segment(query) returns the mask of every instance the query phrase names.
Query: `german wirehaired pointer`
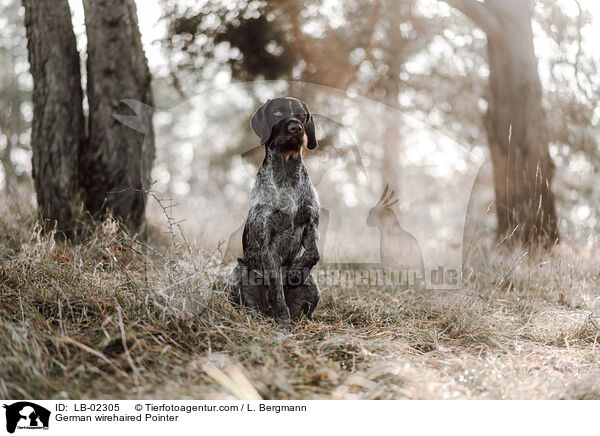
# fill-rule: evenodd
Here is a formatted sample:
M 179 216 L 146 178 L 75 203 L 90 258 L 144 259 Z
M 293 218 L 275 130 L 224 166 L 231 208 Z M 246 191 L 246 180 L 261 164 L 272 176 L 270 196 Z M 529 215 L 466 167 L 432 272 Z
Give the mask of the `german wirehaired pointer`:
M 230 300 L 235 303 L 258 309 L 269 316 L 274 317 L 288 329 L 291 320 L 304 315 L 311 319 L 320 298 L 318 286 L 310 270 L 319 261 L 318 242 L 318 230 L 320 205 L 316 191 L 310 180 L 302 158 L 302 147 L 314 150 L 317 146 L 314 121 L 306 105 L 298 99 L 286 97 L 269 100 L 255 112 L 251 120 L 251 127 L 265 146 L 265 157 L 258 171 L 256 181 L 251 194 L 249 212 L 242 235 L 243 257 L 239 259 L 229 279 L 228 286 Z

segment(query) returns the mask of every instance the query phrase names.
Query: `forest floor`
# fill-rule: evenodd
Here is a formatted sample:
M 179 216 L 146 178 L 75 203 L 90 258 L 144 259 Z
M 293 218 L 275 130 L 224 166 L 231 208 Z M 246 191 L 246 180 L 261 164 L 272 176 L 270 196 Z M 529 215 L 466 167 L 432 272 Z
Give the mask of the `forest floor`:
M 293 399 L 600 399 L 600 288 L 598 263 L 562 246 L 551 256 L 543 257 L 482 247 L 468 285 L 456 291 L 416 291 L 379 287 L 325 287 L 313 321 L 296 322 L 291 333 L 283 332 L 273 321 L 229 305 L 223 291 L 228 269 L 220 265 L 218 252 L 208 253 L 177 242 L 168 250 L 153 249 L 122 233 L 114 223 L 101 223 L 84 242 L 73 244 L 42 233 L 33 211 L 17 212 L 7 206 L 0 216 L 0 398 L 77 399 L 122 398 L 219 399 L 244 398 Z

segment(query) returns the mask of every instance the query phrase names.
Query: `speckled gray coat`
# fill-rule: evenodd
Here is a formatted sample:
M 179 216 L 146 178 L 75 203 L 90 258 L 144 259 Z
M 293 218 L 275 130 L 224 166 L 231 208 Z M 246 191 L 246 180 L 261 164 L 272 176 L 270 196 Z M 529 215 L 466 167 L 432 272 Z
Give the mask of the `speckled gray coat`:
M 314 134 L 314 124 L 306 106 L 296 99 L 285 98 L 268 101 L 253 117 L 252 127 L 266 143 L 264 160 L 258 171 L 256 181 L 252 191 L 249 211 L 242 238 L 243 254 L 230 277 L 228 285 L 231 301 L 256 308 L 287 325 L 290 318 L 296 318 L 304 314 L 311 318 L 319 300 L 319 291 L 315 279 L 309 272 L 319 259 L 318 246 L 319 202 L 317 193 L 310 180 L 302 158 L 302 145 L 316 145 Z M 304 130 L 293 137 L 288 134 L 288 125 L 301 122 Z M 260 136 L 261 128 L 267 128 L 272 133 Z M 265 112 L 279 114 L 273 121 Z M 263 119 L 256 120 L 261 111 Z

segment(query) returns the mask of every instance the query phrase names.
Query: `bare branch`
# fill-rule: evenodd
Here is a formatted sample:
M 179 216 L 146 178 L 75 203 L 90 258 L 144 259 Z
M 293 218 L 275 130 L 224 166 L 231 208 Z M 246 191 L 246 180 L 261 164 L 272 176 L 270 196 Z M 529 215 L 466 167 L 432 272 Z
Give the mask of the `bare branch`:
M 474 0 L 443 0 L 451 6 L 459 10 L 464 14 L 479 27 L 486 32 L 489 37 L 494 37 L 500 33 L 500 25 L 499 21 L 484 3 Z

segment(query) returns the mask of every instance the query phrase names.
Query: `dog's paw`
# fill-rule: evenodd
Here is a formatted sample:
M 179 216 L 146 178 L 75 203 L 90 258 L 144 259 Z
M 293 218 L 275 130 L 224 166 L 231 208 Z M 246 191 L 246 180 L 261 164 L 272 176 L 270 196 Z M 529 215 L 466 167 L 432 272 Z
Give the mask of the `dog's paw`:
M 292 330 L 291 320 L 290 319 L 284 320 L 285 319 L 282 319 L 278 320 L 278 326 L 286 333 L 290 333 Z
M 291 321 L 290 310 L 284 303 L 283 305 L 279 305 L 276 317 L 277 324 L 282 327 L 286 331 L 291 331 Z

